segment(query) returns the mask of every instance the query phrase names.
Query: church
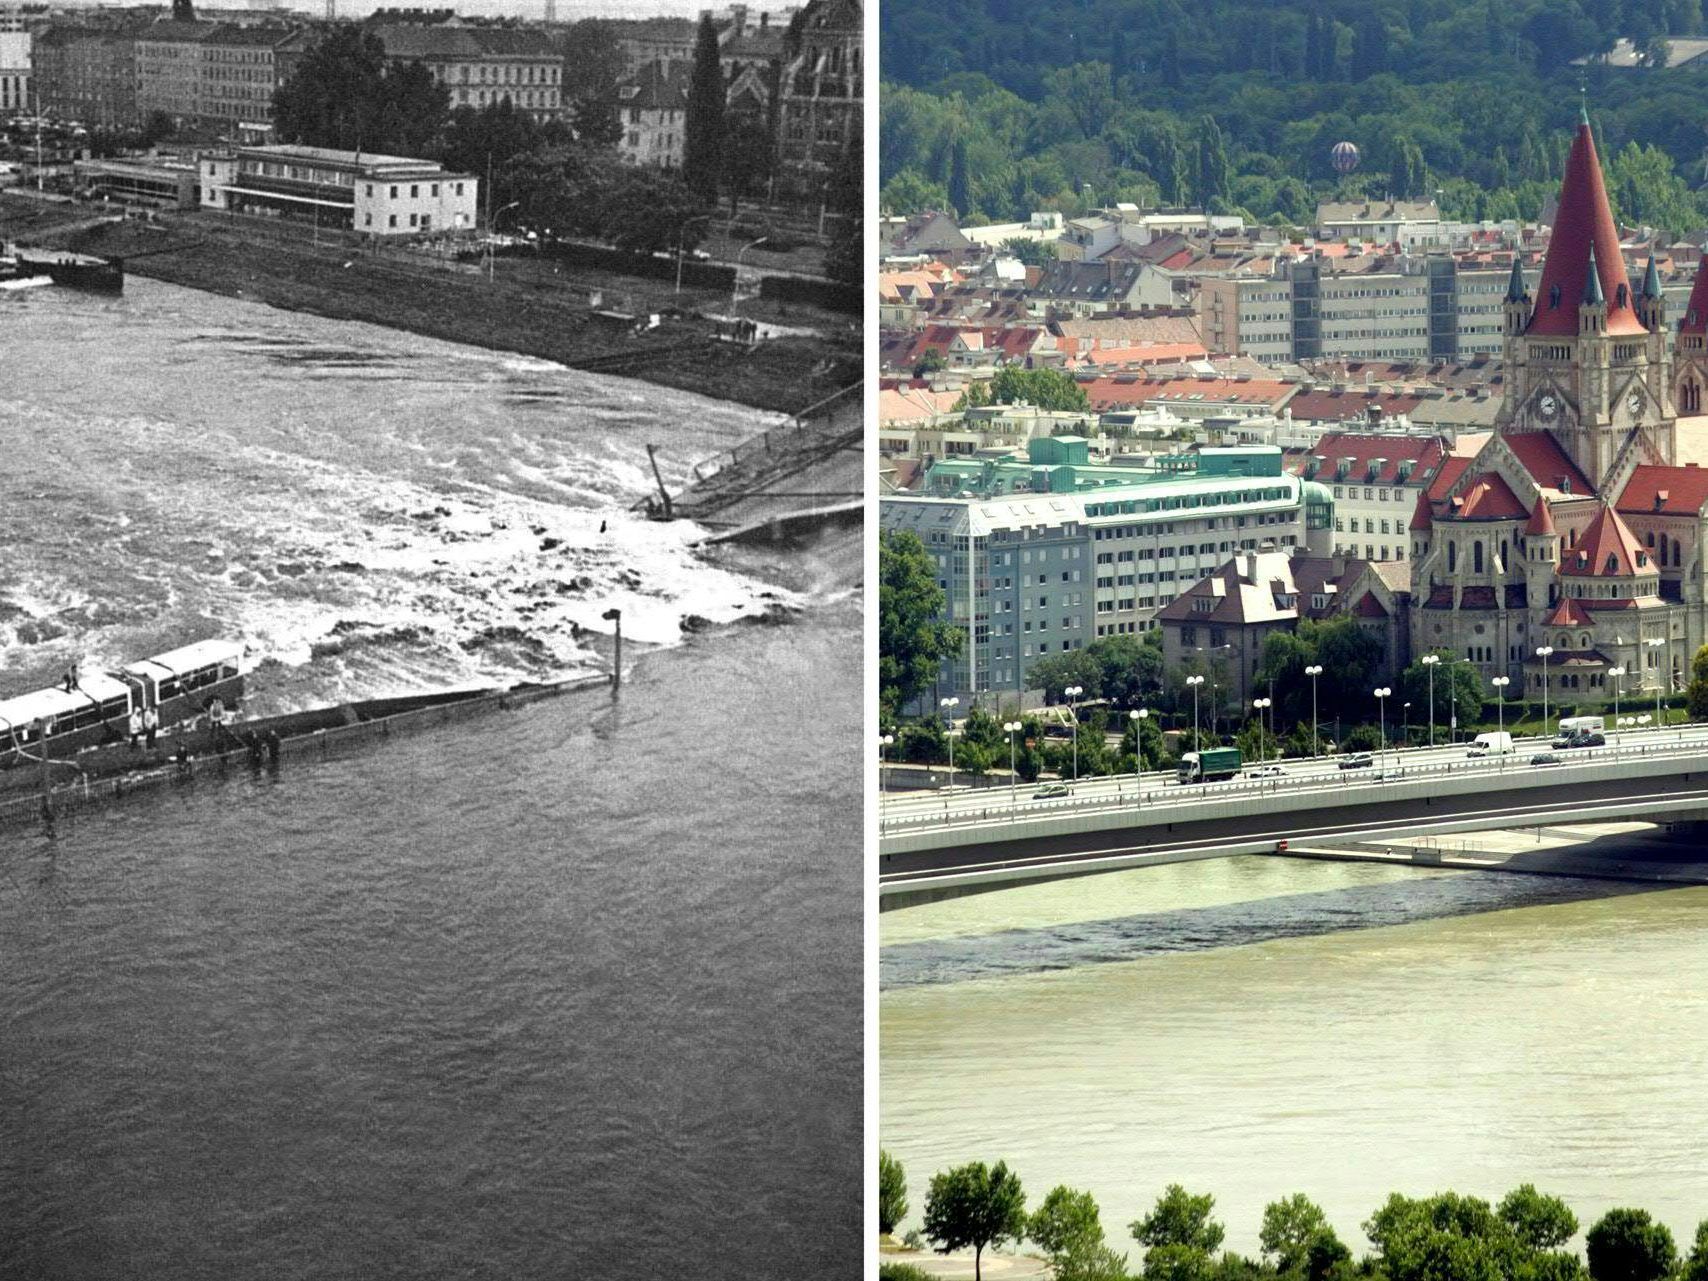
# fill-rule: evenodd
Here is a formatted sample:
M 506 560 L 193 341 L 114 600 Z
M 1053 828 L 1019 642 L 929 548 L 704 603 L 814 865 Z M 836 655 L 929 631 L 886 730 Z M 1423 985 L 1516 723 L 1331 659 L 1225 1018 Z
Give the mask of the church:
M 1409 532 L 1412 545 L 1411 652 L 1441 649 L 1473 665 L 1485 679 L 1507 676 L 1506 697 L 1542 698 L 1545 682 L 1555 700 L 1611 700 L 1615 684 L 1640 712 L 1642 698 L 1684 687 L 1693 653 L 1708 639 L 1708 469 L 1676 463 L 1677 416 L 1700 414 L 1708 373 L 1708 258 L 1699 269 L 1675 342 L 1669 344 L 1660 285 L 1652 256 L 1639 289 L 1628 279 L 1587 116 L 1581 121 L 1567 161 L 1553 231 L 1533 298 L 1516 259 L 1504 301 L 1504 395 L 1492 435 L 1475 456 L 1442 473 L 1418 501 Z

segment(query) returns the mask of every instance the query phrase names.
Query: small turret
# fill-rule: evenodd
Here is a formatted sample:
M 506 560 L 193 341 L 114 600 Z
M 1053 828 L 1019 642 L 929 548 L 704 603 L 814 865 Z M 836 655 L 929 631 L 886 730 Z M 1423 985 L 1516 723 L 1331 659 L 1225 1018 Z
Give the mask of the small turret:
M 1505 316 L 1506 332 L 1508 336 L 1518 336 L 1524 332 L 1531 312 L 1531 300 L 1526 284 L 1520 255 L 1515 252 L 1503 309 Z
M 1652 334 L 1661 332 L 1665 325 L 1665 304 L 1655 256 L 1651 251 L 1647 265 L 1637 310 L 1639 319 Z
M 1589 249 L 1586 276 L 1578 312 L 1578 331 L 1581 336 L 1602 332 L 1606 321 L 1605 296 L 1603 292 L 1593 243 Z

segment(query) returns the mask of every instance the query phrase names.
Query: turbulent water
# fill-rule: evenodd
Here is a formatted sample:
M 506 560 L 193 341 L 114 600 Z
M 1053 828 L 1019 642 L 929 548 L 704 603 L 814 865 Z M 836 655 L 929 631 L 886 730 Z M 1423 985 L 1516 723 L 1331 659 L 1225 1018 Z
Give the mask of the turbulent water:
M 1116 1247 L 1142 1253 L 1124 1231 L 1171 1181 L 1215 1195 L 1230 1247 L 1254 1253 L 1263 1204 L 1300 1190 L 1322 1203 L 1343 1238 L 1362 1248 L 1359 1226 L 1392 1190 L 1419 1195 L 1448 1188 L 1495 1199 L 1524 1181 L 1563 1196 L 1586 1224 L 1615 1204 L 1647 1207 L 1687 1243 L 1708 1210 L 1708 1174 L 1699 1139 L 1708 1126 L 1708 889 L 1635 890 L 1606 882 L 1236 857 L 1027 887 L 884 914 L 882 925 L 881 1142 L 907 1165 L 916 1227 L 930 1174 L 956 1162 L 1007 1158 L 1035 1201 L 1058 1182 L 1093 1191 Z
M 240 636 L 262 665 L 255 682 L 258 711 L 293 708 L 351 692 L 381 693 L 539 677 L 592 666 L 606 608 L 621 607 L 627 638 L 669 644 L 690 614 L 715 623 L 797 603 L 786 591 L 703 564 L 687 548 L 693 528 L 645 521 L 626 509 L 654 486 L 644 445 L 657 443 L 666 482 L 679 483 L 691 464 L 768 425 L 759 411 L 626 380 L 574 373 L 541 361 L 312 318 L 133 278 L 122 301 L 52 289 L 0 295 L 0 456 L 6 460 L 0 534 L 0 693 L 52 678 L 73 660 L 105 667 L 209 635 Z
M 265 654 L 256 701 L 277 703 L 577 670 L 596 661 L 586 628 L 613 602 L 656 640 L 679 639 L 681 616 L 731 617 L 783 598 L 801 606 L 786 624 L 700 636 L 641 660 L 614 706 L 603 693 L 575 695 L 388 742 L 363 755 L 139 795 L 58 828 L 0 835 L 0 1278 L 357 1278 L 854 1274 L 860 1247 L 860 1144 L 859 597 L 808 566 L 781 589 L 751 564 L 741 573 L 700 566 L 678 531 L 628 520 L 626 503 L 644 488 L 645 441 L 665 443 L 674 468 L 751 428 L 748 410 L 357 326 L 293 316 L 137 281 L 121 304 L 42 290 L 8 313 L 0 408 L 4 690 L 80 655 L 104 659 L 235 629 Z M 581 585 L 541 597 L 532 585 L 547 577 Z

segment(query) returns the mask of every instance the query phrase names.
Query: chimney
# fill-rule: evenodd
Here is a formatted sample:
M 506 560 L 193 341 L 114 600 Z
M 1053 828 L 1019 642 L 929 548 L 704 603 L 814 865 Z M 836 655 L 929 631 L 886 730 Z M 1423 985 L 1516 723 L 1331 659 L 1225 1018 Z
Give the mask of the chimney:
M 1240 575 L 1243 582 L 1253 585 L 1257 584 L 1257 554 L 1253 552 L 1246 552 L 1241 557 L 1241 566 Z

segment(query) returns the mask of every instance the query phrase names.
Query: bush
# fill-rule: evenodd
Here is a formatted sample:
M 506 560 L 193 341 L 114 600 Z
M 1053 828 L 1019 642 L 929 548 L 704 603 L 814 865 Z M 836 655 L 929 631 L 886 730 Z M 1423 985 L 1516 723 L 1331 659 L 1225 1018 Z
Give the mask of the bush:
M 894 1262 L 880 1263 L 878 1273 L 879 1281 L 932 1281 L 931 1274 L 913 1264 Z

